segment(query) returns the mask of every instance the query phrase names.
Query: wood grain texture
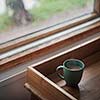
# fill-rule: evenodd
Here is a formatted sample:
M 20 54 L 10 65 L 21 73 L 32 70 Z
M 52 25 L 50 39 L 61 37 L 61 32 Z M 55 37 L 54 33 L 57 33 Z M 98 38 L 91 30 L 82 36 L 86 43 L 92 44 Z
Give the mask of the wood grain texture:
M 41 46 L 34 48 L 28 50 L 12 56 L 4 59 L 0 61 L 0 71 L 2 71 L 8 69 L 12 67 L 16 67 L 14 66 L 21 64 L 25 62 L 27 62 L 31 60 L 38 59 L 40 57 L 50 54 L 50 53 L 58 51 L 58 50 L 63 48 L 74 43 L 86 38 L 94 34 L 95 33 L 96 33 L 100 32 L 100 23 L 97 24 L 89 27 L 84 30 L 83 31 L 83 32 L 79 30 L 80 31 L 78 31 L 74 33 L 79 33 L 77 32 L 81 33 L 81 34 L 73 36 L 73 37 L 68 38 L 67 35 L 62 37 L 60 37 L 64 40 L 58 41 L 60 39 L 58 39 L 53 42 L 52 42 L 53 41 L 49 42 L 49 44 L 48 46 L 46 42 L 44 45 L 44 46 L 45 47 Z M 65 39 L 63 39 L 64 37 Z M 51 42 L 52 44 L 50 44 Z
M 100 87 L 99 82 L 100 84 L 100 49 L 99 45 L 100 43 L 96 41 L 93 42 L 88 44 L 84 46 L 77 49 L 73 50 L 70 52 L 65 52 L 67 53 L 61 55 L 58 53 L 59 56 L 57 56 L 51 59 L 50 58 L 46 58 L 49 59 L 44 61 L 40 64 L 41 63 L 38 63 L 29 67 L 27 73 L 27 83 L 30 87 L 31 92 L 36 94 L 38 96 L 43 100 L 53 100 L 52 96 L 53 98 L 54 96 L 54 100 L 66 100 L 70 98 L 72 100 L 73 100 L 73 97 L 77 99 L 78 100 L 98 100 L 99 97 L 100 99 L 100 89 L 97 87 Z M 85 68 L 81 82 L 80 82 L 78 87 L 71 87 L 67 86 L 66 82 L 58 77 L 56 72 L 55 72 L 57 67 L 60 65 L 62 65 L 65 60 L 69 58 L 70 57 L 71 57 L 83 60 L 86 66 L 85 67 Z M 53 93 L 53 97 L 52 95 L 51 93 Z
M 99 96 L 100 92 L 100 87 L 99 89 L 100 85 L 100 60 L 99 62 L 92 64 L 92 65 L 85 68 L 81 82 L 80 82 L 78 87 L 71 87 L 67 86 L 66 82 L 65 81 L 60 79 L 57 75 L 57 73 L 52 74 L 48 76 L 48 78 L 55 82 L 57 84 L 65 90 L 71 94 L 79 100 L 99 100 L 100 98 L 100 94 Z
M 29 85 L 33 88 L 32 89 L 36 95 L 38 95 L 41 99 L 46 100 L 78 100 L 71 95 L 65 91 L 57 85 L 51 81 L 43 75 L 34 69 L 30 68 L 29 68 L 27 76 L 29 78 L 27 80 Z
M 51 58 L 50 56 L 46 56 L 48 57 L 44 63 L 38 64 L 37 65 L 37 66 L 32 65 L 34 66 L 32 67 L 34 67 L 41 72 L 42 72 L 46 75 L 47 74 L 51 74 L 51 72 L 53 73 L 55 71 L 56 67 L 60 65 L 67 59 L 71 58 L 75 58 L 80 59 L 85 61 L 86 66 L 89 65 L 93 64 L 91 63 L 95 63 L 95 62 L 100 60 L 100 57 L 97 55 L 100 55 L 100 51 L 99 53 L 100 49 L 99 46 L 100 42 L 98 41 L 94 41 L 96 42 L 90 43 L 84 46 L 74 50 L 72 48 L 71 52 L 69 49 L 67 53 L 66 47 L 64 52 L 64 48 L 62 51 L 56 53 L 58 53 L 57 55 L 54 52 L 52 56 L 56 55 L 57 56 L 58 57 L 53 57 Z M 95 56 L 95 59 L 92 58 Z M 50 70 L 47 69 L 51 68 Z M 52 65 L 52 68 L 51 67 Z
M 80 82 L 78 87 L 71 87 L 67 86 L 66 82 L 58 77 L 57 73 L 56 72 L 52 72 L 51 68 L 52 69 L 54 66 L 49 65 L 45 67 L 42 67 L 41 72 L 41 74 L 39 70 L 35 70 L 34 68 L 30 67 L 29 68 L 27 74 L 27 80 L 28 86 L 26 83 L 26 87 L 30 87 L 29 88 L 33 94 L 36 93 L 34 94 L 38 96 L 43 100 L 53 100 L 54 97 L 54 100 L 66 100 L 70 98 L 65 97 L 64 94 L 63 95 L 59 94 L 59 90 L 59 88 L 60 86 L 62 90 L 61 92 L 66 93 L 70 94 L 69 93 L 78 100 L 98 100 L 99 97 L 100 99 L 100 88 L 97 87 L 100 87 L 100 57 L 100 52 L 95 54 L 94 54 L 90 56 L 90 59 L 89 57 L 85 58 L 84 62 L 85 61 L 87 60 L 87 62 L 90 60 L 94 61 L 92 59 L 92 57 L 97 57 L 98 60 L 99 58 L 99 62 L 95 62 L 95 63 L 91 65 L 87 65 L 89 66 L 85 68 L 81 82 Z M 45 72 L 49 70 L 50 72 L 44 76 L 44 69 L 45 71 Z M 53 93 L 54 96 L 53 97 L 51 93 Z M 48 67 L 48 66 L 52 66 L 51 67 L 52 68 Z M 56 85 L 59 86 L 57 88 Z M 46 67 L 49 69 L 47 70 Z M 55 67 L 56 69 L 56 64 Z M 71 99 L 73 100 L 72 97 Z M 56 90 L 58 89 L 58 91 Z M 63 90 L 65 91 L 63 92 L 63 91 Z M 51 73 L 53 74 L 50 74 Z M 52 83 L 53 82 L 55 83 Z M 59 97 L 60 96 L 62 97 Z

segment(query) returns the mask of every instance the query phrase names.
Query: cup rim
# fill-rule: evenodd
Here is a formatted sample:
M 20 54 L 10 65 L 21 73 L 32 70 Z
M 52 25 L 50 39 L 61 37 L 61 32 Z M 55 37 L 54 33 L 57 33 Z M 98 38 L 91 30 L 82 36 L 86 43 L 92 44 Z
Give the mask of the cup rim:
M 85 67 L 85 65 L 83 61 L 82 60 L 73 58 L 74 59 L 68 59 L 63 62 L 63 66 L 66 67 L 64 68 L 70 71 L 73 71 L 74 72 L 83 70 Z M 71 70 L 65 66 L 65 63 L 69 61 L 74 61 L 72 60 L 77 61 L 81 63 L 82 63 L 83 66 L 78 70 L 74 70 L 76 71 L 72 70 Z

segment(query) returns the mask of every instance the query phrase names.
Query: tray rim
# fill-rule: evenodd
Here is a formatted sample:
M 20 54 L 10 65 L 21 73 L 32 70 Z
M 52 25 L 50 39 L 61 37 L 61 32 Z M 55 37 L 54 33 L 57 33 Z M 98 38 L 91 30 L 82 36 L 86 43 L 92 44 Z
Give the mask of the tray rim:
M 70 99 L 71 100 L 79 100 L 71 94 L 66 91 L 55 83 L 47 77 L 33 67 L 31 65 L 30 67 L 29 65 L 28 70 L 30 70 L 36 74 L 40 77 L 45 81 L 55 88 L 59 91 L 64 95 Z M 27 82 L 25 83 L 25 87 L 29 89 L 29 91 L 31 91 L 32 92 L 36 95 L 38 94 L 36 93 L 37 92 L 33 92 L 35 90 L 33 86 Z M 39 97 L 40 99 L 41 97 L 42 96 L 38 95 Z M 44 98 L 43 98 L 43 100 L 48 100 Z

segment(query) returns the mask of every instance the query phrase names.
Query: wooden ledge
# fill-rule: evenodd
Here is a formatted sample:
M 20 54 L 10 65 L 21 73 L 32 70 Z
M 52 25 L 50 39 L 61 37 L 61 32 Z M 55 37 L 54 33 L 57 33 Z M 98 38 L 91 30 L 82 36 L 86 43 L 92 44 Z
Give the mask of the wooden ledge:
M 34 48 L 28 51 L 28 55 L 21 56 L 21 54 L 13 55 L 15 56 L 4 59 L 0 61 L 0 71 L 13 67 L 22 63 L 29 62 L 27 61 L 33 60 L 33 61 L 37 59 L 42 57 L 43 56 L 49 56 L 49 54 L 53 54 L 53 56 L 55 52 L 56 53 L 61 52 L 61 50 L 65 50 L 65 51 L 69 48 L 69 51 L 70 50 L 72 50 L 72 49 L 70 49 L 71 47 L 72 48 L 71 46 L 75 46 L 74 47 L 73 49 L 80 47 L 81 45 L 82 47 L 84 43 L 84 46 L 86 42 L 87 44 L 90 40 L 90 43 L 94 41 L 98 40 L 98 41 L 95 45 L 95 42 L 94 42 L 95 48 L 91 48 L 95 50 L 98 48 L 98 44 L 100 44 L 99 38 L 100 40 L 100 35 L 99 35 L 100 33 L 97 33 L 91 36 L 87 37 L 83 34 L 83 36 L 82 34 L 80 39 L 79 37 L 81 36 L 77 36 L 77 39 L 76 37 L 65 40 L 54 44 L 50 46 L 45 47 L 47 48 L 37 49 L 39 50 L 34 49 Z M 83 39 L 83 37 L 85 38 L 87 39 Z M 92 33 L 91 30 L 90 33 Z M 25 53 L 24 51 L 23 53 Z M 37 51 L 34 51 L 35 50 Z M 16 58 L 17 57 L 19 58 Z

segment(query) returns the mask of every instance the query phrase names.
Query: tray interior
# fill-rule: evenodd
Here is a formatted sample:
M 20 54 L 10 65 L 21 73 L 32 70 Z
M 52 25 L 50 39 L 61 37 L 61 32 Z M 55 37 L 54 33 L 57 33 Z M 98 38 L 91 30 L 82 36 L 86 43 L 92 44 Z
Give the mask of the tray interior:
M 99 96 L 100 92 L 100 87 L 99 89 L 100 85 L 100 61 L 98 62 L 97 62 L 85 68 L 82 78 L 78 86 L 79 87 L 71 87 L 67 86 L 66 82 L 58 77 L 57 73 L 56 72 L 52 74 L 46 75 L 46 77 L 47 77 L 59 86 L 71 94 L 78 99 L 83 100 L 96 100 L 100 99 L 100 94 Z M 42 70 L 41 71 L 41 72 L 43 75 L 44 73 L 42 73 Z M 50 70 L 49 68 L 48 70 Z
M 100 40 L 99 40 L 84 46 L 82 46 L 82 47 L 75 50 L 70 51 L 72 52 L 64 53 L 62 51 L 62 55 L 57 54 L 57 56 L 55 57 L 48 56 L 41 64 L 39 64 L 32 66 L 32 67 L 45 76 L 50 80 L 57 84 L 60 87 L 70 94 L 77 98 L 79 100 L 99 100 L 100 98 L 100 67 L 100 47 L 99 49 Z M 60 65 L 62 65 L 65 60 L 70 58 L 75 58 L 80 59 L 84 62 L 86 66 L 85 65 L 85 70 L 84 70 L 82 79 L 78 86 L 79 87 L 69 87 L 64 80 L 60 79 L 57 74 L 56 72 L 56 68 Z M 41 82 L 41 77 L 39 77 L 36 73 L 29 70 L 28 75 L 28 80 L 30 85 L 31 83 L 34 87 L 34 84 L 32 84 L 37 82 L 38 85 L 38 80 Z M 37 87 L 34 88 L 38 89 L 38 93 L 41 89 L 41 85 L 39 83 L 39 88 Z M 32 75 L 35 76 L 36 74 L 37 79 L 38 79 L 37 81 L 36 78 L 32 77 Z M 43 93 L 45 92 L 43 91 L 42 91 Z M 63 74 L 62 71 L 61 73 Z M 47 85 L 46 83 L 45 85 Z M 49 81 L 48 82 L 49 84 Z
M 54 61 L 49 61 L 49 64 L 48 62 L 44 64 L 46 65 L 42 67 L 41 66 L 35 67 L 35 69 L 42 73 L 44 75 L 55 83 L 62 88 L 71 94 L 78 99 L 83 100 L 96 100 L 100 99 L 100 87 L 99 89 L 100 85 L 100 60 L 98 60 L 91 64 L 87 64 L 89 61 L 90 63 L 90 60 L 94 61 L 96 59 L 100 59 L 100 52 L 98 52 L 94 54 L 89 56 L 84 59 L 82 59 L 86 65 L 85 68 L 85 70 L 84 70 L 82 78 L 78 86 L 79 87 L 71 87 L 67 86 L 66 82 L 58 77 L 56 70 L 57 67 L 62 64 L 62 62 L 66 59 L 65 57 L 62 61 L 61 59 L 63 58 L 59 57 L 62 58 L 57 60 L 56 58 L 56 63 L 54 59 Z M 53 62 L 53 66 L 52 64 Z

